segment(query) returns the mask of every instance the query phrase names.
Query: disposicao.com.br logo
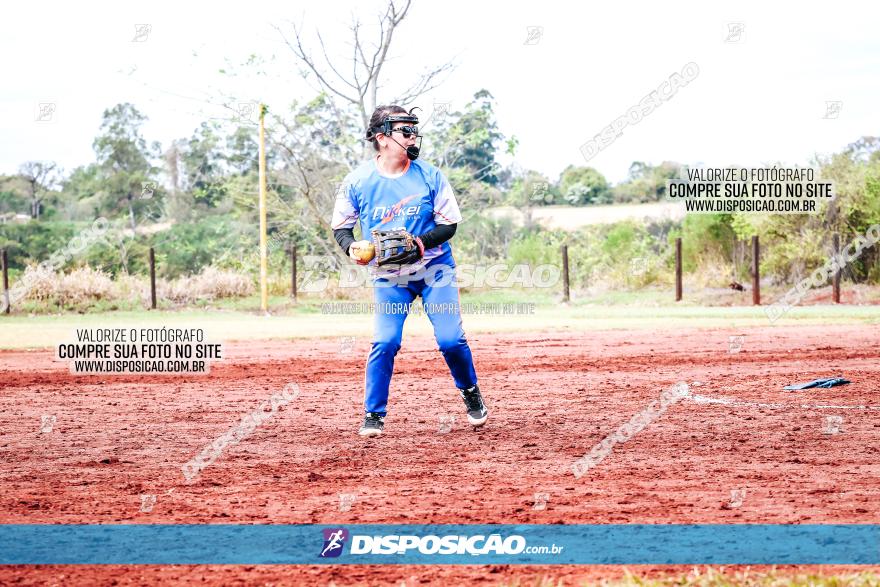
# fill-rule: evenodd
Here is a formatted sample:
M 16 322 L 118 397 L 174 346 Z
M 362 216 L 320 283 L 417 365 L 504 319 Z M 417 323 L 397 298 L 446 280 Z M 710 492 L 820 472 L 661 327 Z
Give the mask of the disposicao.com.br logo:
M 331 529 L 326 529 L 322 530 L 323 536 L 323 544 L 321 552 L 319 556 L 325 558 L 337 557 L 342 554 L 345 542 L 349 535 L 348 530 L 341 528 L 335 528 Z
M 564 547 L 553 544 L 549 546 L 528 546 L 524 537 L 520 535 L 512 535 L 505 537 L 499 534 L 479 535 L 472 536 L 458 535 L 439 536 L 435 535 L 418 536 L 414 535 L 352 535 L 349 553 L 353 555 L 404 555 L 412 551 L 427 555 L 478 555 L 560 554 Z M 321 557 L 339 556 L 349 532 L 343 529 L 324 529 L 324 547 Z

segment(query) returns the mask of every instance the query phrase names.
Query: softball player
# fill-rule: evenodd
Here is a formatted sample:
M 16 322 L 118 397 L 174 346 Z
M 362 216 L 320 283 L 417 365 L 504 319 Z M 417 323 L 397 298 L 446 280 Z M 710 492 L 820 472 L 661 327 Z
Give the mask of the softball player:
M 415 237 L 416 246 L 398 265 L 378 267 L 375 259 L 370 261 L 376 309 L 372 346 L 366 366 L 365 385 L 365 420 L 358 433 L 363 436 L 377 436 L 383 432 L 394 359 L 401 346 L 402 330 L 410 305 L 420 295 L 433 328 L 436 340 L 466 407 L 468 420 L 475 427 L 484 425 L 489 415 L 479 390 L 471 352 L 463 330 L 458 289 L 454 279 L 455 264 L 449 242 L 462 218 L 453 190 L 439 168 L 418 159 L 418 118 L 399 106 L 379 106 L 372 115 L 365 137 L 374 147 L 376 155 L 348 175 L 337 194 L 331 225 L 340 247 L 359 264 L 368 264 L 360 259 L 359 253 L 370 245 L 369 241 L 354 241 L 353 228 L 359 222 L 362 235 L 370 235 L 372 230 L 404 229 Z

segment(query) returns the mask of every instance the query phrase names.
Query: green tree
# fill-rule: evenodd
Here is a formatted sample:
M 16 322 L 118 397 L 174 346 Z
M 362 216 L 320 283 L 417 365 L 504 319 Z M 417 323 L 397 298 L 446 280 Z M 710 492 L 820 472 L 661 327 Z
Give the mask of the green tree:
M 648 178 L 650 174 L 651 168 L 648 164 L 640 161 L 634 161 L 631 165 L 628 171 L 628 176 L 630 181 L 634 181 Z
M 559 203 L 559 192 L 557 188 L 546 176 L 535 170 L 526 170 L 517 174 L 508 193 L 507 200 L 509 204 L 519 207 L 536 206 Z
M 224 179 L 223 175 L 224 155 L 222 148 L 222 139 L 218 134 L 218 129 L 216 125 L 203 122 L 186 143 L 179 155 L 183 168 L 184 183 L 183 188 L 190 192 L 191 200 L 195 205 L 206 208 L 215 208 L 225 197 Z
M 428 151 L 427 157 L 433 160 L 439 167 L 465 170 L 473 181 L 480 181 L 493 186 L 498 184 L 500 167 L 496 160 L 497 150 L 504 137 L 498 128 L 494 110 L 494 98 L 487 90 L 483 89 L 474 94 L 473 100 L 466 105 L 463 112 L 431 114 L 430 139 L 431 147 Z M 512 152 L 516 145 L 516 138 L 507 141 L 507 152 Z
M 666 185 L 668 180 L 678 177 L 680 167 L 678 163 L 666 161 L 657 166 L 653 166 L 644 162 L 636 161 L 631 164 L 627 180 L 613 187 L 613 202 L 618 203 L 644 203 L 664 200 L 666 192 Z
M 681 165 L 675 162 L 665 161 L 658 166 L 653 167 L 651 171 L 651 180 L 656 198 L 659 202 L 666 197 L 667 183 L 670 179 L 674 179 L 679 176 Z
M 593 204 L 606 204 L 611 203 L 611 191 L 608 183 L 604 176 L 592 167 L 579 167 L 570 165 L 563 170 L 560 178 L 558 188 L 562 198 L 568 204 L 578 206 Z
M 104 111 L 99 134 L 93 142 L 103 186 L 102 208 L 111 211 L 127 208 L 131 231 L 135 231 L 137 226 L 136 211 L 142 207 L 145 196 L 157 197 L 158 183 L 154 179 L 157 169 L 150 161 L 158 155 L 159 147 L 158 142 L 148 146 L 141 133 L 141 128 L 147 118 L 130 103 L 122 103 Z
M 771 215 L 761 222 L 757 230 L 762 240 L 762 268 L 770 273 L 789 281 L 801 279 L 825 262 L 832 253 L 831 241 L 834 233 L 840 234 L 842 246 L 865 234 L 869 227 L 880 223 L 880 141 L 875 137 L 862 137 L 841 152 L 815 161 L 813 166 L 818 168 L 818 175 L 822 180 L 834 182 L 835 199 L 831 200 L 819 200 L 818 214 L 798 215 Z M 855 281 L 874 280 L 880 278 L 880 256 L 877 245 L 865 249 L 860 257 L 847 264 L 843 272 L 844 276 Z
M 226 138 L 226 159 L 231 171 L 241 175 L 254 174 L 258 174 L 258 166 L 259 148 L 256 137 L 257 132 L 254 127 L 237 127 L 233 134 Z
M 76 167 L 62 183 L 60 199 L 68 209 L 67 217 L 73 220 L 84 220 L 90 218 L 97 218 L 101 213 L 101 198 L 102 182 L 101 171 L 96 163 Z
M 58 182 L 60 177 L 60 170 L 55 162 L 30 161 L 20 165 L 19 174 L 26 183 L 30 207 L 31 218 L 39 220 L 43 207 L 43 202 Z
M 13 175 L 9 176 L 0 176 L 0 214 L 10 215 L 27 213 L 30 207 L 30 203 L 27 194 L 27 182 L 19 175 Z

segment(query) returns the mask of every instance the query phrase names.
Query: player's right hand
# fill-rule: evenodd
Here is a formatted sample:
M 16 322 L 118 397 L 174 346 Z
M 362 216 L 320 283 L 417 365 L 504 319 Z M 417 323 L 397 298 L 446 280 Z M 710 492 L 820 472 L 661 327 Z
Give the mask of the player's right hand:
M 369 241 L 363 240 L 361 241 L 357 241 L 350 246 L 349 251 L 349 255 L 358 265 L 367 265 L 372 260 L 375 255 L 375 246 Z

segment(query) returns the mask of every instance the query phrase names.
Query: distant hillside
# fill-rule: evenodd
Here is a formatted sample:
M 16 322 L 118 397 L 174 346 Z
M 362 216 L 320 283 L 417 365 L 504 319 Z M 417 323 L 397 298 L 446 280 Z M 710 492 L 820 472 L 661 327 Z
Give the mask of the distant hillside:
M 626 204 L 595 206 L 540 206 L 531 208 L 532 219 L 543 227 L 567 230 L 573 230 L 582 226 L 614 223 L 629 219 L 653 221 L 662 220 L 680 220 L 685 216 L 684 205 L 673 202 L 656 202 L 641 204 Z M 495 218 L 504 217 L 511 218 L 518 225 L 524 225 L 525 215 L 521 209 L 509 206 L 490 208 L 486 213 Z

